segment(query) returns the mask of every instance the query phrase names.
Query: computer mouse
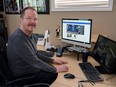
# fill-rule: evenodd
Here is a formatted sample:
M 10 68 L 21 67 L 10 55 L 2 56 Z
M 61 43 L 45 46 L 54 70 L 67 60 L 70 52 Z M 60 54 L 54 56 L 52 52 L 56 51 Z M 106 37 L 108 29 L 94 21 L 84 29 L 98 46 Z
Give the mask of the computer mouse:
M 64 73 L 64 78 L 74 79 L 75 77 L 76 76 L 70 73 L 66 73 L 65 75 Z

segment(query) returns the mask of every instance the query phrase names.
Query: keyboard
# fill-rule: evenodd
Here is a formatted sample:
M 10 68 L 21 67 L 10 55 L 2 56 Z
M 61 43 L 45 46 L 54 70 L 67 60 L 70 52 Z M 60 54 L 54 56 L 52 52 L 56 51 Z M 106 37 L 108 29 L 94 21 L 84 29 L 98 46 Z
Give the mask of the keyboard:
M 84 63 L 79 63 L 79 65 L 82 70 L 84 74 L 88 80 L 96 82 L 97 81 L 103 81 L 103 78 L 97 69 L 89 62 L 82 62 Z

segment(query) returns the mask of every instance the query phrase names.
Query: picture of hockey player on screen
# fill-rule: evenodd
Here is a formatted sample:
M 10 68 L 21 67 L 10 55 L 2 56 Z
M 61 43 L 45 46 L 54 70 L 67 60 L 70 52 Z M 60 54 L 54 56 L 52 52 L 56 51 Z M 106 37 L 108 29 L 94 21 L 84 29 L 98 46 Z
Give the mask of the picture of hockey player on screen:
M 67 24 L 67 32 L 75 34 L 84 35 L 84 26 L 80 25 L 75 25 Z

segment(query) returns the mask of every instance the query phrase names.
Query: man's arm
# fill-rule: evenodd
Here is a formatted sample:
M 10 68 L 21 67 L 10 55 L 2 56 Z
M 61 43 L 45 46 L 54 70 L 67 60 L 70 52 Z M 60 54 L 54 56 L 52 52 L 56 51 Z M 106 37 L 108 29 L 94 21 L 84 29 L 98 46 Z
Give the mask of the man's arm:
M 46 71 L 52 72 L 56 72 L 56 68 L 50 65 L 39 59 L 33 49 L 28 41 L 27 39 L 26 41 L 26 38 L 19 36 L 15 36 L 17 37 L 14 37 L 13 41 L 12 39 L 13 43 L 12 41 L 13 45 L 13 49 L 16 54 L 21 58 L 22 58 L 22 60 L 26 62 L 30 65 L 34 67 L 32 68 L 35 68 Z

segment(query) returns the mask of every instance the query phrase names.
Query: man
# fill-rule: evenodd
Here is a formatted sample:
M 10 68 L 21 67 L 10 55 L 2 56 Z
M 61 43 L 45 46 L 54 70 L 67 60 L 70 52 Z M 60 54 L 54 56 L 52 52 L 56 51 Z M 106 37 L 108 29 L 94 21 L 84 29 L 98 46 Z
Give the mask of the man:
M 35 79 L 33 79 L 37 82 L 42 82 L 46 83 L 51 84 L 54 82 L 57 77 L 57 73 L 59 72 L 68 71 L 68 67 L 64 65 L 67 63 L 67 62 L 63 60 L 56 59 L 52 59 L 38 53 L 36 47 L 36 42 L 33 36 L 33 31 L 36 27 L 38 18 L 37 15 L 37 13 L 35 9 L 31 7 L 27 7 L 23 9 L 21 13 L 20 24 L 20 25 L 14 33 L 9 37 L 7 51 L 8 59 L 8 63 L 11 69 L 15 76 L 19 76 L 24 74 L 33 73 L 35 75 Z M 59 64 L 58 66 L 54 66 L 50 64 Z

